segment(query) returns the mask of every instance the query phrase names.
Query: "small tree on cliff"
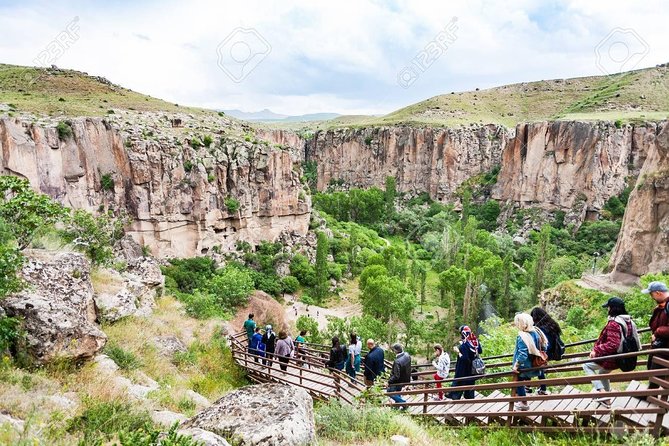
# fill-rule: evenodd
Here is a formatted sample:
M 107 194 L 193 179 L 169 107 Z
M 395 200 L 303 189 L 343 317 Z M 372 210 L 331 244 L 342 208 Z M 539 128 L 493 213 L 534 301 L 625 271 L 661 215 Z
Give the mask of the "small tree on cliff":
M 317 239 L 317 245 L 315 269 L 316 279 L 316 283 L 314 289 L 314 296 L 318 302 L 323 299 L 327 294 L 328 290 L 328 270 L 327 259 L 329 248 L 328 236 L 323 232 L 318 232 Z

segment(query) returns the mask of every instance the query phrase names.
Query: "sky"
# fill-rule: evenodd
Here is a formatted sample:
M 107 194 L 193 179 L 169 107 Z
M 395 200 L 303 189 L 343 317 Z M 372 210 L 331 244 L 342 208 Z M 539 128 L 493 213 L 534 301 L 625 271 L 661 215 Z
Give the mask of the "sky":
M 388 0 L 325 1 L 310 0 L 262 1 L 153 0 L 64 1 L 0 1 L 0 62 L 21 65 L 55 65 L 104 77 L 127 88 L 176 103 L 216 109 L 269 110 L 288 115 L 324 112 L 347 114 L 384 114 L 435 95 L 519 82 L 611 73 L 669 62 L 669 41 L 666 30 L 669 12 L 664 2 L 653 0 L 634 2 L 629 0 L 549 1 L 514 0 L 416 1 Z

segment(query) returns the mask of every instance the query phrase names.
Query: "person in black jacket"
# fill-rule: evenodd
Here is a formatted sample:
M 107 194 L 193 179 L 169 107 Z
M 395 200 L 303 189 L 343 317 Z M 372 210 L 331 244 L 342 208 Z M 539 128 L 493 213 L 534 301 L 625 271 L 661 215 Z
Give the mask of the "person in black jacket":
M 364 367 L 364 382 L 367 387 L 371 387 L 373 384 L 376 378 L 385 372 L 384 353 L 383 349 L 375 344 L 374 339 L 368 339 L 367 344 L 368 352 L 363 361 Z
M 271 325 L 267 325 L 261 341 L 266 347 L 266 357 L 269 359 L 274 359 L 275 346 L 276 340 L 276 335 L 273 331 Z M 265 361 L 263 359 L 263 365 L 265 365 Z M 270 365 L 272 364 L 270 361 Z
M 345 348 L 340 345 L 339 338 L 336 336 L 332 338 L 332 346 L 330 350 L 329 358 L 326 364 L 327 367 L 332 368 L 339 370 L 343 370 L 345 365 L 346 357 L 347 353 Z
M 393 363 L 391 375 L 388 381 L 388 385 L 387 392 L 397 392 L 401 391 L 403 387 L 411 382 L 411 358 L 409 354 L 403 351 L 403 347 L 399 344 L 395 344 L 391 347 L 396 354 L 396 358 Z M 400 394 L 388 396 L 396 403 L 407 403 Z M 401 406 L 399 410 L 406 410 L 408 406 Z
M 456 365 L 454 378 L 459 378 L 473 376 L 472 363 L 476 356 L 482 354 L 482 348 L 476 336 L 469 327 L 464 325 L 459 328 L 461 336 L 461 341 L 458 347 L 454 347 L 454 351 L 458 354 Z M 451 387 L 474 385 L 476 380 L 461 380 L 452 382 Z M 455 389 L 448 393 L 447 398 L 451 399 L 458 400 L 462 397 L 463 391 L 459 391 Z M 465 399 L 473 399 L 476 393 L 472 390 L 465 390 L 464 395 Z

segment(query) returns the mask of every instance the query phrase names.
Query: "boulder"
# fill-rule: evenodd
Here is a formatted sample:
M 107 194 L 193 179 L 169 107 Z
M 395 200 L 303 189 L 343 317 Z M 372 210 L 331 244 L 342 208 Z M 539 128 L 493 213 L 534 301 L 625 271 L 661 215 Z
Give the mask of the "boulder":
M 185 393 L 186 396 L 192 400 L 199 409 L 207 407 L 211 404 L 209 400 L 205 397 L 199 393 L 189 389 Z
M 9 296 L 0 303 L 9 316 L 22 318 L 26 336 L 28 351 L 36 363 L 41 364 L 57 358 L 80 360 L 91 358 L 104 347 L 107 337 L 96 325 L 97 316 L 90 277 L 90 264 L 84 255 L 77 253 L 51 253 L 44 251 L 27 251 L 26 255 L 28 259 L 20 274 L 21 278 L 29 285 L 23 291 Z
M 177 413 L 166 410 L 156 410 L 151 413 L 151 418 L 153 422 L 164 427 L 170 427 L 176 423 L 181 423 L 187 419 L 187 417 L 181 413 Z
M 167 357 L 172 357 L 176 353 L 182 353 L 187 351 L 187 348 L 181 340 L 177 337 L 173 335 L 167 336 L 162 336 L 154 338 L 154 341 L 159 350 L 161 354 Z
M 248 446 L 286 446 L 311 444 L 315 439 L 315 433 L 312 398 L 306 391 L 300 388 L 279 384 L 263 384 L 243 387 L 226 395 L 185 423 L 183 428 L 200 428 L 230 439 L 233 443 Z
M 178 434 L 191 437 L 194 440 L 201 443 L 204 446 L 230 446 L 230 444 L 223 438 L 211 432 L 202 429 L 196 428 L 190 428 L 186 429 L 182 429 L 178 431 Z

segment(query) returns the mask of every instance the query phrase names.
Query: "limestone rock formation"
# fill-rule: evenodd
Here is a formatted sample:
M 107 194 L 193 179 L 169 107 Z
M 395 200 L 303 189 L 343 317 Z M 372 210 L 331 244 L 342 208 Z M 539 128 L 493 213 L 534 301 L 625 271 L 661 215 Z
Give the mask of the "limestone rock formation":
M 500 164 L 502 150 L 508 138 L 507 131 L 502 127 L 493 125 L 457 129 L 433 128 L 389 127 L 362 129 L 339 129 L 317 132 L 314 137 L 306 142 L 306 160 L 317 162 L 319 190 L 326 189 L 331 180 L 342 180 L 350 186 L 366 188 L 372 186 L 383 187 L 387 176 L 396 176 L 398 192 L 413 193 L 428 192 L 433 199 L 440 200 L 450 199 L 459 185 L 471 177 L 490 170 Z
M 307 445 L 315 440 L 315 431 L 313 415 L 313 402 L 311 397 L 305 390 L 295 387 L 277 384 L 262 384 L 244 387 L 226 395 L 185 423 L 183 428 L 199 428 L 233 440 L 233 443 L 243 445 L 274 446 Z
M 649 146 L 641 172 L 635 188 L 631 193 L 624 217 L 621 231 L 610 262 L 613 278 L 623 278 L 627 274 L 638 276 L 651 272 L 664 271 L 669 270 L 669 121 L 656 125 L 648 125 L 648 132 L 657 136 L 648 139 L 652 142 Z
M 56 254 L 36 250 L 27 252 L 28 261 L 19 275 L 27 282 L 28 287 L 19 293 L 9 296 L 0 303 L 8 315 L 23 318 L 23 327 L 27 334 L 27 349 L 37 363 L 45 363 L 56 358 L 63 358 L 75 360 L 88 359 L 104 347 L 107 337 L 96 325 L 97 316 L 90 279 L 90 262 L 81 254 L 68 252 Z
M 117 114 L 104 119 L 97 118 L 75 119 L 70 122 L 73 136 L 60 138 L 53 123 L 43 125 L 11 118 L 0 118 L 0 148 L 2 155 L 2 171 L 29 179 L 32 186 L 71 207 L 96 211 L 100 208 L 126 211 L 133 219 L 129 232 L 138 243 L 146 245 L 156 257 L 200 255 L 215 247 L 228 250 L 240 239 L 256 244 L 262 240 L 274 240 L 284 230 L 307 233 L 310 208 L 309 195 L 303 192 L 297 159 L 292 151 L 255 140 L 244 140 L 227 134 L 225 123 L 212 123 L 205 127 L 192 115 L 179 115 L 184 128 L 172 128 L 170 121 L 161 114 L 145 112 L 141 114 Z M 216 135 L 214 143 L 206 148 L 190 142 L 203 136 L 194 129 L 201 129 Z M 230 211 L 225 199 L 238 200 L 239 210 Z

